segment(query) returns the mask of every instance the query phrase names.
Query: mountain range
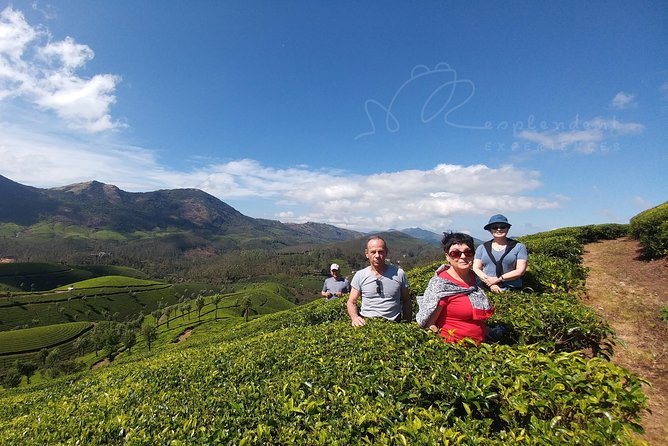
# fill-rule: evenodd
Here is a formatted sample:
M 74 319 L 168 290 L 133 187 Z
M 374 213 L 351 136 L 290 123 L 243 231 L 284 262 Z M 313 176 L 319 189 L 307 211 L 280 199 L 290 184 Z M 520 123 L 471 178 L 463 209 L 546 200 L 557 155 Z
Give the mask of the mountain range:
M 25 186 L 0 175 L 0 257 L 12 257 L 22 261 L 54 261 L 68 263 L 90 262 L 91 257 L 114 255 L 104 260 L 139 268 L 162 278 L 178 270 L 181 277 L 185 274 L 196 275 L 206 268 L 208 277 L 236 268 L 235 276 L 243 276 L 242 259 L 257 267 L 257 275 L 265 271 L 279 271 L 288 257 L 276 255 L 282 251 L 291 255 L 302 255 L 313 259 L 292 260 L 294 269 L 309 262 L 329 265 L 331 258 L 347 259 L 350 267 L 360 267 L 366 260 L 362 255 L 365 233 L 343 229 L 329 224 L 310 222 L 298 224 L 248 217 L 209 193 L 196 189 L 179 189 L 137 193 L 126 192 L 113 185 L 92 181 L 45 189 Z M 441 236 L 416 228 L 408 230 L 383 232 L 394 258 L 414 263 L 423 258 L 433 259 L 441 251 L 437 246 Z M 260 250 L 264 254 L 252 261 L 248 259 L 251 252 Z
M 141 193 L 126 192 L 113 185 L 93 181 L 46 189 L 41 189 L 20 184 L 0 175 L 0 223 L 12 223 L 27 227 L 40 223 L 72 225 L 93 230 L 105 230 L 128 234 L 140 231 L 150 231 L 157 232 L 171 230 L 189 231 L 218 236 L 243 235 L 243 238 L 265 238 L 271 233 L 276 241 L 288 244 L 311 242 L 327 242 L 362 237 L 362 233 L 319 223 L 285 224 L 278 221 L 248 217 L 222 201 L 203 191 L 196 189 L 161 190 Z
M 348 230 L 327 224 L 311 222 L 300 224 L 248 217 L 212 195 L 198 189 L 179 189 L 137 193 L 126 192 L 113 185 L 92 181 L 45 189 L 36 188 L 18 183 L 0 175 L 0 223 L 14 223 L 25 227 L 46 222 L 80 226 L 95 230 L 103 229 L 127 233 L 138 231 L 152 231 L 169 228 L 210 232 L 219 235 L 238 233 L 253 234 L 270 232 L 289 239 L 296 238 L 302 241 L 327 242 L 352 239 L 364 236 L 362 232 Z M 409 228 L 398 231 L 413 237 L 434 244 L 439 244 L 441 235 L 419 228 Z

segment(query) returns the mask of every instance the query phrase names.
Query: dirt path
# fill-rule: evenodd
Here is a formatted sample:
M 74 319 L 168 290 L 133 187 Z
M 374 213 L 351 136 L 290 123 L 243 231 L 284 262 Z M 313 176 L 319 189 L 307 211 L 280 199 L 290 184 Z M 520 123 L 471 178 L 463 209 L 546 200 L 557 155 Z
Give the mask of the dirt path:
M 587 299 L 585 303 L 594 309 L 614 327 L 618 338 L 613 362 L 636 373 L 652 384 L 643 388 L 649 399 L 650 412 L 643 416 L 642 424 L 645 429 L 644 439 L 652 446 L 668 445 L 668 324 L 659 318 L 661 309 L 668 305 L 668 263 L 666 259 L 649 262 L 638 260 L 639 245 L 636 241 L 624 239 L 587 244 L 583 264 L 590 268 L 587 280 Z
M 178 337 L 176 341 L 178 343 L 185 341 L 192 333 L 192 328 L 188 328 L 182 332 Z

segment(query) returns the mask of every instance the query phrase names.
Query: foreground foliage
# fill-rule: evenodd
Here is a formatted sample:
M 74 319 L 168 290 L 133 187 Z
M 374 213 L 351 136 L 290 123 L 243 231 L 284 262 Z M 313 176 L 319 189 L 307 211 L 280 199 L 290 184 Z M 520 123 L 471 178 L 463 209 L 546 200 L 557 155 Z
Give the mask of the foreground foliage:
M 209 323 L 201 323 L 207 312 L 203 298 L 197 314 L 196 334 L 183 345 L 125 357 L 103 370 L 96 370 L 31 388 L 18 388 L 0 393 L 0 444 L 253 444 L 422 444 L 631 445 L 646 401 L 639 378 L 604 359 L 612 353 L 611 328 L 580 302 L 586 271 L 580 264 L 584 243 L 621 234 L 627 229 L 620 225 L 599 225 L 554 231 L 530 238 L 530 267 L 526 277 L 531 289 L 490 296 L 497 311 L 489 322 L 507 327 L 499 344 L 444 344 L 439 336 L 408 323 L 396 324 L 371 319 L 365 328 L 352 329 L 346 314 L 344 299 L 321 301 L 283 311 L 274 297 L 285 292 L 278 284 L 265 284 L 251 300 L 246 292 L 208 305 Z M 410 288 L 420 294 L 439 262 L 408 272 Z M 164 335 L 170 323 L 164 312 L 147 318 L 144 325 Z M 255 307 L 256 317 L 245 323 L 237 310 L 245 298 Z M 187 323 L 182 312 L 172 319 L 172 331 Z
M 418 329 L 413 325 L 373 321 L 362 329 L 353 329 L 345 319 L 336 322 L 293 327 L 234 340 L 175 352 L 86 376 L 71 385 L 62 384 L 31 393 L 15 392 L 4 397 L 0 406 L 1 444 L 155 444 L 157 437 L 166 444 L 426 444 L 444 441 L 453 444 L 626 444 L 644 400 L 638 378 L 604 360 L 588 360 L 578 352 L 553 354 L 531 347 L 445 345 L 436 335 Z M 304 321 L 330 317 L 339 307 L 330 303 L 310 305 L 300 310 Z M 243 325 L 262 328 L 262 318 Z
M 630 222 L 630 232 L 633 237 L 638 240 L 643 248 L 643 255 L 649 259 L 657 259 L 668 255 L 668 202 L 645 211 L 633 217 Z

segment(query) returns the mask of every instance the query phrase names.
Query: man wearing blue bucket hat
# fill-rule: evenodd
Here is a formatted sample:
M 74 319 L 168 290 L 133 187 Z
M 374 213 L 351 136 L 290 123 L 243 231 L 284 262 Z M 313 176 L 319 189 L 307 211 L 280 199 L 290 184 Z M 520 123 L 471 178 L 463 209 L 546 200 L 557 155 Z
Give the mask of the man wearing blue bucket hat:
M 503 214 L 496 214 L 490 218 L 484 229 L 490 231 L 493 238 L 479 246 L 476 250 L 473 266 L 473 270 L 483 283 L 493 292 L 502 292 L 509 289 L 522 288 L 522 279 L 527 267 L 528 253 L 525 245 L 507 237 L 511 225 Z

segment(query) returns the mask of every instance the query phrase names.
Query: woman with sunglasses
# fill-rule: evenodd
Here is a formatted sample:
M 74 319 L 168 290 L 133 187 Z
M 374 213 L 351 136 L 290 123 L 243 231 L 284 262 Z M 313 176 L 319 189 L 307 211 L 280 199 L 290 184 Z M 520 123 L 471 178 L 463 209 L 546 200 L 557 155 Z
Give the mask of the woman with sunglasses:
M 522 277 L 526 271 L 528 258 L 527 249 L 525 245 L 507 237 L 508 232 L 511 226 L 506 217 L 497 213 L 490 218 L 488 224 L 484 226 L 484 230 L 489 230 L 493 238 L 478 247 L 475 253 L 475 258 L 473 264 L 473 270 L 480 279 L 491 291 L 499 293 L 511 289 L 522 287 Z
M 462 233 L 445 233 L 442 242 L 448 265 L 441 265 L 430 280 L 423 296 L 418 296 L 419 311 L 415 318 L 421 327 L 428 327 L 442 336 L 446 342 L 459 342 L 466 338 L 470 339 L 479 344 L 484 340 L 487 333 L 486 321 L 494 312 L 485 294 L 476 284 L 476 278 L 472 270 L 474 251 L 474 242 L 472 236 Z

